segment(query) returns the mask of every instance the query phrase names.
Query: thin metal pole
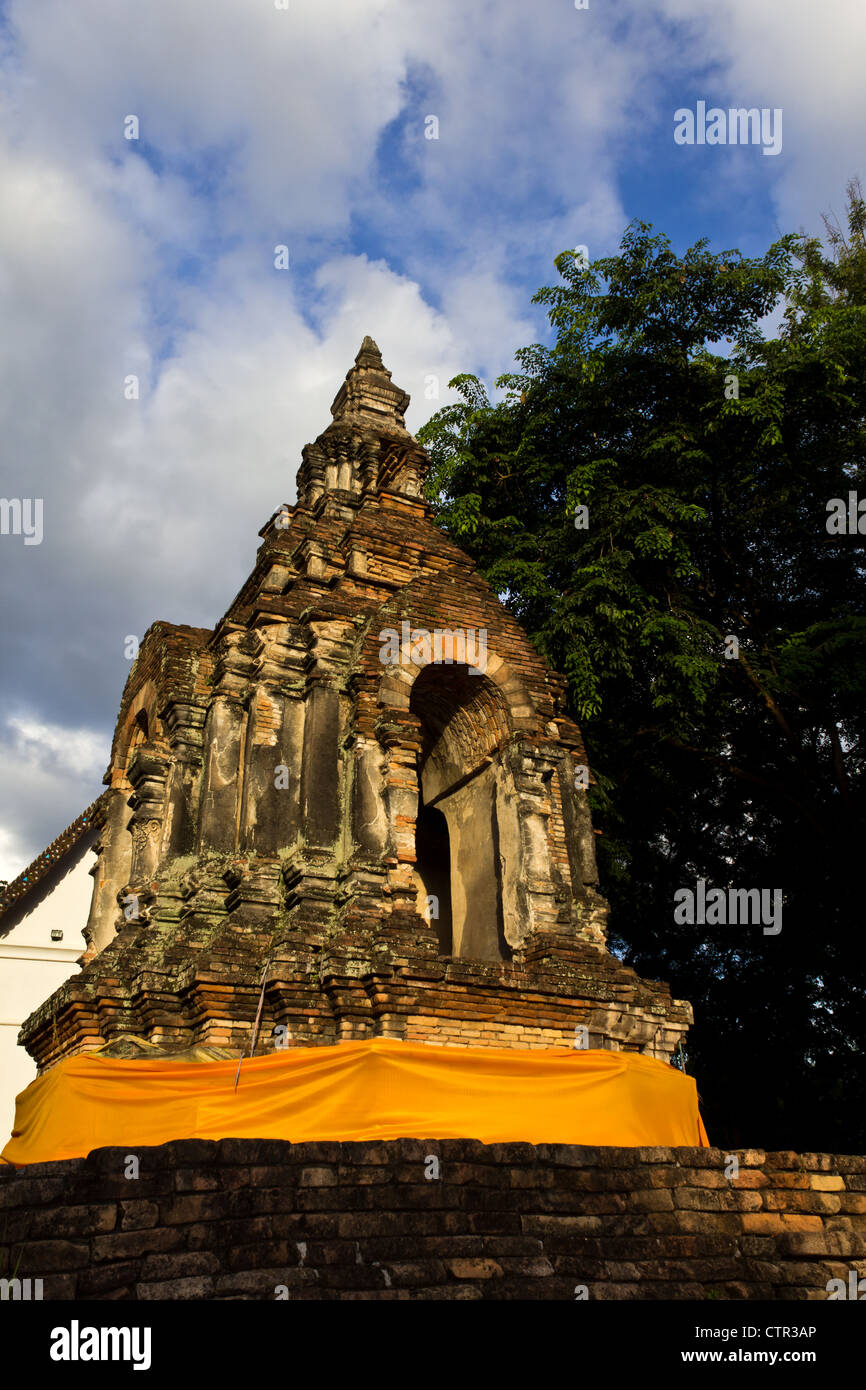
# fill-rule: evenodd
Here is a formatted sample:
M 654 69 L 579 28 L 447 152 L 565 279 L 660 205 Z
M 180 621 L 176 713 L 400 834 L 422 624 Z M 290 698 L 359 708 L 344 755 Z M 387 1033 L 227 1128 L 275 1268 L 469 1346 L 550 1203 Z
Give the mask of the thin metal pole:
M 270 956 L 265 963 L 262 976 L 260 995 L 250 1045 L 250 1057 L 253 1056 L 257 1038 L 263 1007 L 267 972 L 271 962 Z M 241 1051 L 233 1090 L 237 1090 L 244 1053 Z

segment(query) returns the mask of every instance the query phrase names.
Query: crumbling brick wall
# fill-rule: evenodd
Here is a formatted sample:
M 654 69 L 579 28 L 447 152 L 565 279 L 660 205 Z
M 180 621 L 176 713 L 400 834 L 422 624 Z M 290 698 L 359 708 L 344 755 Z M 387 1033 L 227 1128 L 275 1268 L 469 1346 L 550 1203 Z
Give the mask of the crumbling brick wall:
M 84 1159 L 0 1169 L 1 1274 L 17 1263 L 19 1277 L 43 1278 L 45 1299 L 577 1299 L 826 1299 L 828 1281 L 866 1275 L 866 1157 L 703 1149 L 626 1149 L 449 1140 L 290 1144 L 282 1141 L 227 1139 L 216 1143 L 190 1139 L 136 1152 L 139 1177 L 125 1176 L 133 1168 L 124 1149 L 99 1149 Z

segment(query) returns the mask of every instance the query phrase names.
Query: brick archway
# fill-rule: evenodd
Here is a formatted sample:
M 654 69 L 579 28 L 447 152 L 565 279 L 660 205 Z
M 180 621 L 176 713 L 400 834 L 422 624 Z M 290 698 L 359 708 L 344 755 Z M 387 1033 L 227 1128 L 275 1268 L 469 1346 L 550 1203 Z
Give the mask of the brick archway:
M 468 678 L 479 682 L 486 681 L 496 687 L 506 712 L 509 735 L 519 730 L 541 732 L 541 720 L 524 682 L 504 659 L 488 653 L 485 667 L 481 676 L 475 675 Z M 411 703 L 412 689 L 420 676 L 431 667 L 447 670 L 462 665 L 448 659 L 449 651 L 447 643 L 443 643 L 445 658 L 442 662 L 427 661 L 417 665 L 412 658 L 411 645 L 401 644 L 398 663 L 386 666 L 379 682 L 377 704 L 384 709 L 409 710 Z
M 447 919 L 451 944 L 448 954 L 466 958 L 499 960 L 511 958 L 504 929 L 499 801 L 503 779 L 502 752 L 512 735 L 507 706 L 501 689 L 484 675 L 474 674 L 464 665 L 429 664 L 421 669 L 411 688 L 409 713 L 417 720 L 417 810 L 415 820 L 416 871 L 424 881 L 447 883 L 448 901 L 440 904 L 439 928 Z M 417 833 L 431 815 L 440 817 L 446 829 L 437 856 L 425 858 L 425 838 Z M 440 862 L 442 854 L 448 855 L 448 864 Z
M 127 774 L 132 755 L 137 744 L 158 738 L 162 730 L 156 714 L 157 702 L 157 692 L 153 681 L 148 679 L 143 684 L 130 704 L 113 750 L 111 770 L 111 785 L 130 790 Z

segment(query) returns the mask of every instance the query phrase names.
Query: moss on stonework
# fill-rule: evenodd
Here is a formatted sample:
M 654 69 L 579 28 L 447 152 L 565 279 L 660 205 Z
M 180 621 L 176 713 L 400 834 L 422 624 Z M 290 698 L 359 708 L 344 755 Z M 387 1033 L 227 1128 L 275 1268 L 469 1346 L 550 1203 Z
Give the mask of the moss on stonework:
M 159 877 L 162 881 L 179 879 L 185 872 L 198 862 L 198 856 L 193 854 L 178 856 L 168 861 L 161 870 Z

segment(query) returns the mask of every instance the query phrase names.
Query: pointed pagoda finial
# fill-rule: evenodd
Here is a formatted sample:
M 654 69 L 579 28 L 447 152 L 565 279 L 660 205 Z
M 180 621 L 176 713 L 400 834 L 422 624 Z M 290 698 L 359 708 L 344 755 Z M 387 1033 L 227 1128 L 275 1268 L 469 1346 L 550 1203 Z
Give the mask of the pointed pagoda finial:
M 411 398 L 391 381 L 391 373 L 384 366 L 379 347 L 370 336 L 365 336 L 351 368 L 331 407 L 332 417 L 337 421 L 356 416 L 360 423 L 375 424 L 390 432 L 397 431 L 405 432 L 404 414 Z
M 385 371 L 379 347 L 370 336 L 366 335 L 356 356 L 355 361 L 356 366 L 375 368 Z

